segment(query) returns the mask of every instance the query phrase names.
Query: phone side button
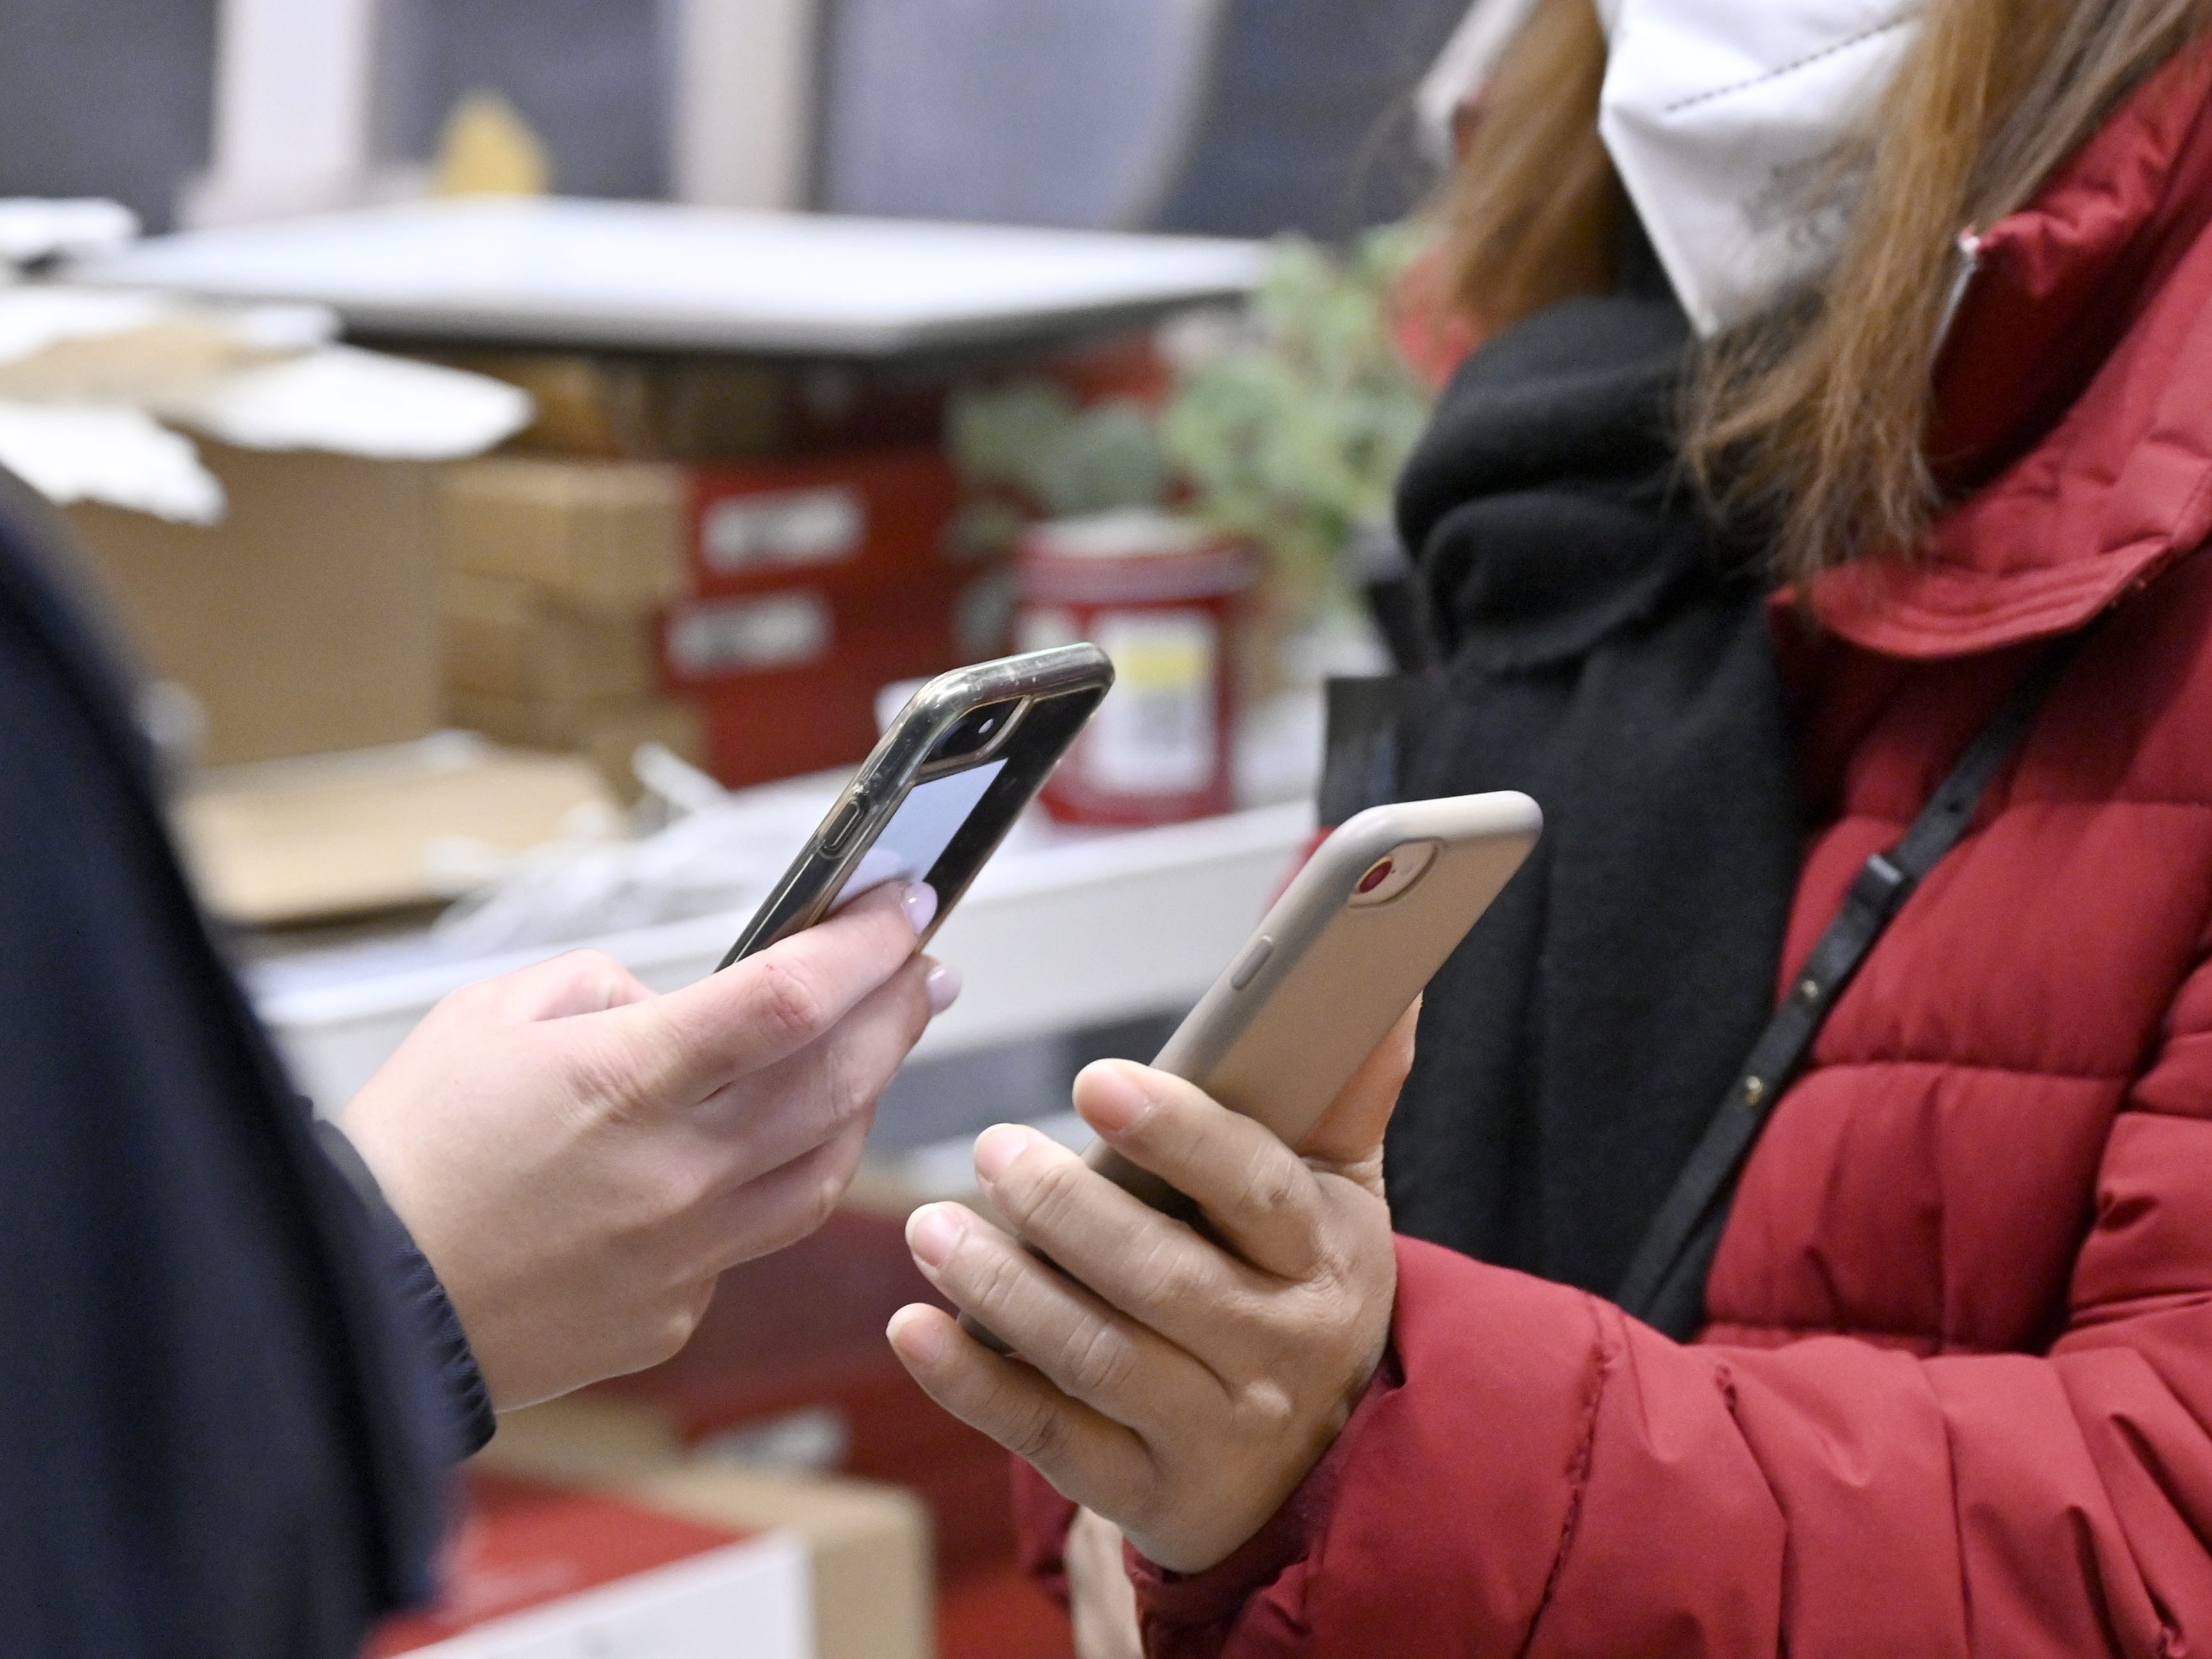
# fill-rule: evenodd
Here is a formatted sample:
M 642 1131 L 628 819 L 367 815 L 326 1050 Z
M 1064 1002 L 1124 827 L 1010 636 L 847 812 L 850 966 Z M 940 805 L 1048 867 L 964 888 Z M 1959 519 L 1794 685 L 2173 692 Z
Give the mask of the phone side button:
M 1263 934 L 1255 939 L 1236 967 L 1231 979 L 1231 989 L 1240 991 L 1245 989 L 1263 969 L 1272 955 L 1274 945 L 1272 938 Z
M 864 816 L 865 807 L 861 800 L 856 799 L 849 801 L 837 811 L 820 836 L 819 846 L 822 853 L 834 854 L 843 850 Z

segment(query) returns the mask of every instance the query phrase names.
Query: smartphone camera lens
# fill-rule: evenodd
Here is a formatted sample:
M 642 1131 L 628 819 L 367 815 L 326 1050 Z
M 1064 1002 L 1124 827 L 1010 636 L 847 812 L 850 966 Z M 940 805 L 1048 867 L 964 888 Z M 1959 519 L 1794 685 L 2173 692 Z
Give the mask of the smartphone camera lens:
M 933 747 L 925 763 L 934 765 L 974 757 L 988 752 L 1002 739 L 1020 711 L 1021 703 L 1017 700 L 980 707 L 969 712 Z
M 1370 866 L 1356 882 L 1348 902 L 1356 908 L 1371 908 L 1392 903 L 1414 889 L 1427 872 L 1439 850 L 1440 844 L 1432 841 L 1403 843 Z

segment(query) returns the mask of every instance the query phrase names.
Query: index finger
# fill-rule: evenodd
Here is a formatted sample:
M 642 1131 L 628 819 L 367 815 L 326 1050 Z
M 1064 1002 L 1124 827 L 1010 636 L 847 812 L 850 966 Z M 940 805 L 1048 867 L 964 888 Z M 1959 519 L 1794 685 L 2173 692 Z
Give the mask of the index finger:
M 890 884 L 829 919 L 683 989 L 603 1016 L 644 1052 L 647 1092 L 696 1103 L 736 1079 L 774 1065 L 823 1037 L 912 957 L 936 909 L 936 896 L 927 885 Z
M 1194 1201 L 1231 1249 L 1255 1267 L 1285 1279 L 1304 1279 L 1318 1266 L 1322 1200 L 1315 1174 L 1297 1154 L 1257 1121 L 1231 1111 L 1184 1079 L 1127 1060 L 1104 1060 L 1087 1067 L 1076 1081 L 1077 1109 L 1114 1151 Z

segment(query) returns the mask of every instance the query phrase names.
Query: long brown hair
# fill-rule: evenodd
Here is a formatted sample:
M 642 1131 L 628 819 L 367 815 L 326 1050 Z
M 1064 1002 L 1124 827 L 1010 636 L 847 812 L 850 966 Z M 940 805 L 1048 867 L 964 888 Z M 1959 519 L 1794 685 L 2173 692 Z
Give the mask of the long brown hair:
M 1681 448 L 1692 472 L 1727 518 L 1760 527 L 1782 574 L 1799 580 L 1862 555 L 1911 556 L 1941 501 L 1926 451 L 1935 361 L 1958 270 L 1957 236 L 2021 208 L 2133 87 L 2212 22 L 2211 0 L 1929 0 L 1920 36 L 1862 135 L 1836 162 L 1824 187 L 1856 189 L 1839 260 L 1826 281 L 1702 349 L 1690 381 Z M 1605 46 L 1590 0 L 1542 0 L 1483 96 L 1443 216 L 1463 306 L 1486 328 L 1500 327 L 1560 297 L 1603 289 L 1626 202 L 1595 132 Z

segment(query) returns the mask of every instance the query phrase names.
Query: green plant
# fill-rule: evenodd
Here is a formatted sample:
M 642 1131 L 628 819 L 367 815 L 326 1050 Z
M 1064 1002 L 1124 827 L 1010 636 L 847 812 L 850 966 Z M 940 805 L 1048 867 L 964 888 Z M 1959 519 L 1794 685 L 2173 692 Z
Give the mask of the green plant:
M 1395 483 L 1426 421 L 1431 394 L 1400 353 L 1390 328 L 1390 296 L 1417 250 L 1416 232 L 1394 227 L 1370 234 L 1341 257 L 1296 236 L 1275 242 L 1252 304 L 1239 312 L 1203 313 L 1168 327 L 1162 338 L 1176 372 L 1174 392 L 1159 415 L 1126 400 L 1084 408 L 1063 388 L 1041 379 L 964 391 L 949 414 L 951 450 L 968 480 L 981 488 L 963 514 L 961 541 L 981 554 L 1011 547 L 1027 514 L 1066 516 L 1173 502 L 1221 531 L 1249 539 L 1267 550 L 1279 599 L 1291 620 L 1305 619 L 1349 596 L 1351 554 L 1363 538 L 1387 530 Z
M 1190 509 L 1211 524 L 1266 546 L 1291 611 L 1310 614 L 1349 593 L 1348 556 L 1359 538 L 1388 525 L 1394 485 L 1427 419 L 1431 395 L 1398 350 L 1390 331 L 1390 293 L 1416 252 L 1415 234 L 1402 227 L 1372 233 L 1340 258 L 1299 237 L 1278 240 L 1249 312 L 1237 323 L 1187 325 L 1170 334 L 1177 387 L 1162 418 L 1161 440 L 1170 470 L 1190 489 Z
M 968 388 L 955 397 L 949 415 L 950 447 L 957 464 L 970 481 L 1012 491 L 1051 517 L 1070 516 L 1160 503 L 1166 489 L 1164 465 L 1152 413 L 1136 403 L 1116 398 L 1085 409 L 1062 387 L 1042 380 L 1025 380 L 1002 387 Z

